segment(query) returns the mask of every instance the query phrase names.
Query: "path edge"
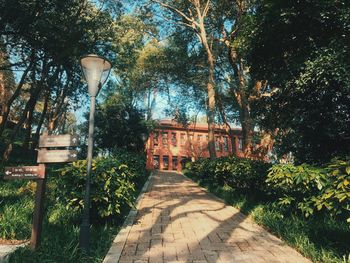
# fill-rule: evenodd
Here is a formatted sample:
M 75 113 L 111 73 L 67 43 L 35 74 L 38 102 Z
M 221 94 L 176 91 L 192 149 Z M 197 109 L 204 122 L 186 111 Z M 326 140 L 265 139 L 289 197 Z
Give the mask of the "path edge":
M 135 220 L 139 206 L 140 206 L 141 200 L 148 189 L 149 184 L 151 179 L 153 176 L 154 172 L 152 170 L 148 178 L 140 192 L 140 193 L 135 203 L 135 208 L 131 208 L 131 209 L 122 226 L 119 232 L 115 238 L 114 239 L 111 246 L 104 259 L 102 263 L 114 263 L 118 262 L 129 234 L 132 226 Z

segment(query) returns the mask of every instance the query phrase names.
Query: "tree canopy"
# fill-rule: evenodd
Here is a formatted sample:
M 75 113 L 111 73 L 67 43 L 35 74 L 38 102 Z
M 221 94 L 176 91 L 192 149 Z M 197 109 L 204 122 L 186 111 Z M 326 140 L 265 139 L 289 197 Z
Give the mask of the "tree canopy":
M 266 128 L 277 133 L 278 144 L 282 153 L 293 152 L 299 162 L 322 162 L 327 161 L 334 156 L 348 154 L 350 149 L 350 73 L 350 20 L 349 11 L 350 5 L 348 1 L 262 1 L 257 8 L 255 33 L 251 37 L 251 47 L 249 56 L 252 66 L 252 75 L 256 78 L 268 81 L 268 85 L 271 89 L 277 88 L 273 96 L 267 97 L 255 105 L 255 113 L 261 125 Z
M 82 79 L 79 64 L 80 55 L 95 53 L 108 57 L 114 65 L 110 79 L 100 97 L 97 118 L 97 144 L 101 149 L 110 150 L 115 146 L 141 150 L 139 138 L 155 117 L 155 105 L 160 99 L 167 98 L 167 114 L 176 119 L 180 113 L 188 118 L 187 113 L 201 111 L 208 119 L 210 156 L 215 159 L 213 128 L 215 124 L 222 124 L 229 136 L 233 136 L 232 129 L 234 123 L 241 124 L 245 156 L 249 157 L 265 151 L 274 142 L 276 152 L 281 155 L 292 152 L 298 162 L 324 162 L 335 156 L 349 153 L 350 86 L 350 48 L 350 4 L 344 0 L 335 1 L 327 0 L 286 1 L 258 0 L 184 0 L 178 1 L 156 0 L 143 0 L 133 4 L 128 1 L 48 0 L 44 1 L 0 0 L 0 68 L 1 92 L 8 95 L 1 102 L 0 134 L 4 148 L 1 153 L 6 161 L 9 157 L 13 148 L 34 149 L 40 133 L 44 128 L 53 133 L 59 133 L 76 126 L 74 111 L 81 106 L 81 100 L 86 96 L 86 86 Z M 253 139 L 257 134 L 261 134 L 266 144 Z M 132 134 L 131 129 L 138 129 L 139 133 Z M 128 136 L 135 136 L 136 141 L 131 140 Z M 127 120 L 123 112 L 128 112 Z

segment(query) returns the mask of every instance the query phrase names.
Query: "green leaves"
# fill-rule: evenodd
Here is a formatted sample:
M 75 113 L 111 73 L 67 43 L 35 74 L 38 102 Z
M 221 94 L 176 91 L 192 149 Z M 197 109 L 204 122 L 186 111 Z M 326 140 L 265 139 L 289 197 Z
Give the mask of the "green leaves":
M 271 96 L 256 102 L 253 108 L 254 115 L 258 120 L 259 124 L 268 130 L 274 131 L 278 128 L 277 142 L 274 146 L 281 156 L 292 151 L 298 163 L 326 163 L 336 156 L 346 156 L 350 151 L 350 143 L 346 138 L 350 136 L 349 116 L 350 112 L 350 49 L 350 18 L 348 14 L 350 9 L 350 2 L 345 0 L 335 1 L 330 0 L 320 1 L 309 0 L 301 1 L 286 1 L 264 0 L 258 3 L 255 16 L 256 22 L 255 27 L 256 33 L 247 37 L 252 39 L 249 46 L 249 60 L 252 65 L 251 70 L 253 78 L 266 80 L 271 88 L 276 87 L 280 90 Z
M 350 166 L 347 166 L 345 169 L 346 172 L 349 176 L 350 172 Z
M 92 214 L 95 219 L 104 219 L 119 215 L 123 211 L 129 207 L 132 207 L 135 200 L 135 194 L 137 189 L 139 189 L 147 177 L 147 173 L 145 169 L 145 159 L 139 155 L 123 152 L 117 152 L 114 157 L 104 158 L 97 158 L 93 160 L 93 170 L 91 186 L 91 198 Z M 68 209 L 79 210 L 83 209 L 84 203 L 83 199 L 85 188 L 86 160 L 76 162 L 60 170 L 61 176 L 59 180 L 59 189 L 58 194 L 61 201 L 65 202 Z
M 326 212 L 338 217 L 345 219 L 350 215 L 350 176 L 348 172 L 348 168 L 350 163 L 350 158 L 345 159 L 334 159 L 324 167 L 320 168 L 311 166 L 305 164 L 297 166 L 289 165 L 276 165 L 271 168 L 266 181 L 269 187 L 275 192 L 277 196 L 280 196 L 278 204 L 287 208 L 301 211 L 306 217 L 310 216 L 316 212 Z
M 347 171 L 350 164 L 350 158 L 340 159 L 334 159 L 324 167 L 317 167 L 306 164 L 295 166 L 291 164 L 277 164 L 268 169 L 271 165 L 252 160 L 233 157 L 223 157 L 213 161 L 207 160 L 200 160 L 186 165 L 185 173 L 204 184 L 213 188 L 228 186 L 234 190 L 253 195 L 260 193 L 272 200 L 280 209 L 284 208 L 286 213 L 297 212 L 302 213 L 305 217 L 309 217 L 315 214 L 326 213 L 344 221 L 348 219 L 350 215 L 350 176 Z
M 129 151 L 142 152 L 145 143 L 142 140 L 142 134 L 148 134 L 148 130 L 145 122 L 143 119 L 142 111 L 137 108 L 132 103 L 133 98 L 128 95 L 118 93 L 108 97 L 106 101 L 99 106 L 97 108 L 95 120 L 96 134 L 96 144 L 101 150 L 106 151 L 106 150 L 111 151 L 115 148 L 123 148 L 129 150 Z M 84 126 L 88 128 L 88 125 Z
M 237 190 L 249 193 L 257 194 L 265 191 L 265 180 L 270 164 L 259 161 L 229 156 L 231 157 L 226 157 L 218 158 L 214 161 L 206 160 L 199 160 L 193 163 L 189 163 L 187 167 L 192 175 L 199 178 L 204 182 L 212 186 L 219 186 L 228 185 Z

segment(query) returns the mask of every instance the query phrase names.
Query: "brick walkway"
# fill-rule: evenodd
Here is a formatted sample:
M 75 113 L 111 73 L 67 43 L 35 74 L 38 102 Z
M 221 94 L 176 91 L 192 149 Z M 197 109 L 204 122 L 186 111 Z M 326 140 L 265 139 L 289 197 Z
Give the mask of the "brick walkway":
M 179 174 L 168 172 L 157 172 L 151 179 L 148 190 L 140 201 L 135 221 L 131 227 L 119 259 L 119 263 L 144 262 L 216 262 L 251 262 L 255 263 L 266 262 L 270 263 L 277 262 L 289 262 L 293 263 L 304 262 L 310 262 L 280 240 L 255 224 L 236 209 L 226 205 L 203 190 L 195 183 Z

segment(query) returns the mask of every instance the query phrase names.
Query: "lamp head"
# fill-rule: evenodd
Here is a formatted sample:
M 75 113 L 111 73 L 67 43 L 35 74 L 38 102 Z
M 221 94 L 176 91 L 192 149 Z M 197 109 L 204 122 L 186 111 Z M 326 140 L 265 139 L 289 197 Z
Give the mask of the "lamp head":
M 107 79 L 111 70 L 112 64 L 109 60 L 103 57 L 94 54 L 90 54 L 85 56 L 81 57 L 80 62 L 84 76 L 88 84 L 88 92 L 91 97 L 97 97 L 98 93 Z

